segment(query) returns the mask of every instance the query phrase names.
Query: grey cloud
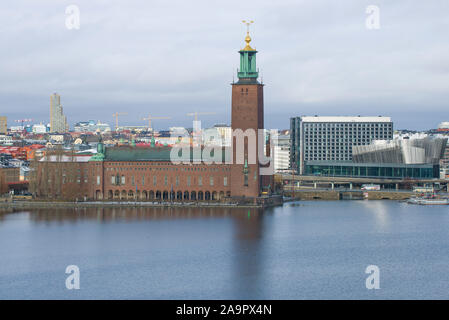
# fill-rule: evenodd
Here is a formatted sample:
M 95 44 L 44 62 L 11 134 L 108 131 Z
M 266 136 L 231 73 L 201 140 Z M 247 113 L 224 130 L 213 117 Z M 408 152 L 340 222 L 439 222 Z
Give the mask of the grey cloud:
M 0 54 L 0 112 L 12 119 L 27 117 L 40 120 L 48 119 L 49 94 L 59 92 L 70 123 L 87 119 L 99 119 L 112 123 L 112 112 L 126 110 L 130 115 L 122 118 L 125 123 L 141 124 L 139 118 L 148 113 L 174 115 L 172 122 L 159 122 L 156 126 L 189 125 L 185 113 L 197 110 L 213 110 L 218 114 L 203 119 L 206 125 L 218 122 L 230 122 L 230 84 L 239 62 L 237 51 L 242 47 L 245 30 L 240 21 L 247 18 L 256 20 L 252 30 L 253 43 L 259 51 L 258 62 L 266 84 L 265 95 L 266 127 L 288 128 L 288 117 L 302 114 L 375 114 L 392 115 L 397 127 L 431 128 L 447 117 L 447 103 L 449 96 L 449 45 L 447 41 L 449 4 L 446 0 L 422 1 L 376 1 L 381 11 L 381 30 L 370 31 L 365 28 L 365 8 L 372 2 L 362 0 L 332 1 L 130 1 L 18 1 L 0 4 L 0 41 L 4 44 Z M 76 3 L 81 11 L 81 29 L 76 31 L 65 29 L 65 6 Z

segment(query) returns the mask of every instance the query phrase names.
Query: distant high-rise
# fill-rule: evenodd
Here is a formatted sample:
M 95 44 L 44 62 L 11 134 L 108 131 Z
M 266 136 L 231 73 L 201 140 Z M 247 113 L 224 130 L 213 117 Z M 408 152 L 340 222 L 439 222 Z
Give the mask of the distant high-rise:
M 67 120 L 63 113 L 63 109 L 61 104 L 60 101 L 60 95 L 56 93 L 55 93 L 50 96 L 50 132 L 54 133 L 55 132 L 61 133 L 66 132 L 68 131 Z
M 7 117 L 5 116 L 0 116 L 0 134 L 7 134 Z

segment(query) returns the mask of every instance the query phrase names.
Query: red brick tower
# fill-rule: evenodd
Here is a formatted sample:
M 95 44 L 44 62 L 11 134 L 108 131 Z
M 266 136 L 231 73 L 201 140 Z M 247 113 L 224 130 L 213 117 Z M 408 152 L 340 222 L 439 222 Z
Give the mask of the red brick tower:
M 256 66 L 256 55 L 257 51 L 250 47 L 251 39 L 247 31 L 245 48 L 239 51 L 240 57 L 240 69 L 238 72 L 238 81 L 232 84 L 232 121 L 231 125 L 233 134 L 232 144 L 233 152 L 233 161 L 231 167 L 231 196 L 259 197 L 261 191 L 261 185 L 259 159 L 258 132 L 259 129 L 264 129 L 264 121 L 263 84 L 258 82 L 258 72 Z M 245 138 L 240 140 L 234 136 L 241 130 L 244 134 Z M 238 151 L 243 149 L 243 155 Z

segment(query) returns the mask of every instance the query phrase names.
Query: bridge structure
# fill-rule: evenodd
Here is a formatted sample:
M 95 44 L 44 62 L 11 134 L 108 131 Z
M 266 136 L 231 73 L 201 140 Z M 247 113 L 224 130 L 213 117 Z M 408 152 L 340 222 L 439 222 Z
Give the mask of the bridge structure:
M 384 199 L 401 200 L 409 198 L 413 195 L 413 187 L 430 185 L 435 187 L 435 189 L 444 192 L 448 192 L 448 180 L 436 179 L 397 179 L 375 178 L 345 177 L 313 176 L 286 174 L 279 174 L 275 176 L 275 181 L 282 184 L 282 191 L 285 195 L 305 200 L 322 199 L 330 200 L 353 199 Z M 380 186 L 380 190 L 362 190 L 363 184 L 374 184 Z
M 330 188 L 345 187 L 349 189 L 359 188 L 364 184 L 376 184 L 381 186 L 381 189 L 410 189 L 414 186 L 430 185 L 447 187 L 449 180 L 437 179 L 411 179 L 373 178 L 330 176 L 314 176 L 285 174 L 275 175 L 276 181 L 282 181 L 284 185 L 291 185 L 293 184 L 298 187 L 302 186 L 306 187 L 311 185 L 315 188 Z

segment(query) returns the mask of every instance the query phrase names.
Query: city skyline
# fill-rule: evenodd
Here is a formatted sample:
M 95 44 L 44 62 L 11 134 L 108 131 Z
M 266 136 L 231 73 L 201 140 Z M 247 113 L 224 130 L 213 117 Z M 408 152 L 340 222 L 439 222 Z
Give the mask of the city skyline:
M 448 0 L 433 0 L 432 5 L 416 0 L 278 1 L 193 1 L 45 0 L 33 1 L 17 0 L 0 11 L 0 94 L 0 243 L 0 300 L 156 300 L 146 311 L 178 318 L 266 317 L 297 313 L 308 299 L 318 300 L 420 300 L 448 298 L 449 198 L 449 120 L 447 110 L 449 86 Z M 276 304 L 299 302 L 289 310 Z
M 260 75 L 269 80 L 270 93 L 266 98 L 267 128 L 288 128 L 290 117 L 304 115 L 334 115 L 391 116 L 398 129 L 422 130 L 434 128 L 445 119 L 449 92 L 448 58 L 449 46 L 444 39 L 448 24 L 445 14 L 449 4 L 441 0 L 431 7 L 423 3 L 399 1 L 393 4 L 383 0 L 377 3 L 380 9 L 380 30 L 368 30 L 365 25 L 367 1 L 349 1 L 343 4 L 331 4 L 327 2 L 274 4 L 265 2 L 238 3 L 242 10 L 235 11 L 236 3 L 230 2 L 219 12 L 202 0 L 191 5 L 176 1 L 169 6 L 162 3 L 151 4 L 151 10 L 145 10 L 147 4 L 143 2 L 121 9 L 115 3 L 106 7 L 80 0 L 80 30 L 68 30 L 65 25 L 67 1 L 56 6 L 48 0 L 36 5 L 18 1 L 0 13 L 3 29 L 0 39 L 9 44 L 9 51 L 0 54 L 3 73 L 0 94 L 1 113 L 10 119 L 31 118 L 37 123 L 48 120 L 48 95 L 57 91 L 64 99 L 64 111 L 72 128 L 75 122 L 94 119 L 113 124 L 112 113 L 126 109 L 129 113 L 120 120 L 123 125 L 145 125 L 141 118 L 150 112 L 156 116 L 172 116 L 171 120 L 156 121 L 156 130 L 172 126 L 191 127 L 191 122 L 183 113 L 198 111 L 215 111 L 215 115 L 200 118 L 206 127 L 223 122 L 230 123 L 230 84 L 236 71 L 228 66 L 233 65 L 233 54 L 244 46 L 243 40 L 238 48 L 235 39 L 241 39 L 246 27 L 237 23 L 246 18 L 241 12 L 247 12 L 256 23 L 251 27 L 253 40 L 266 53 L 261 59 Z M 173 9 L 173 15 L 166 15 Z

